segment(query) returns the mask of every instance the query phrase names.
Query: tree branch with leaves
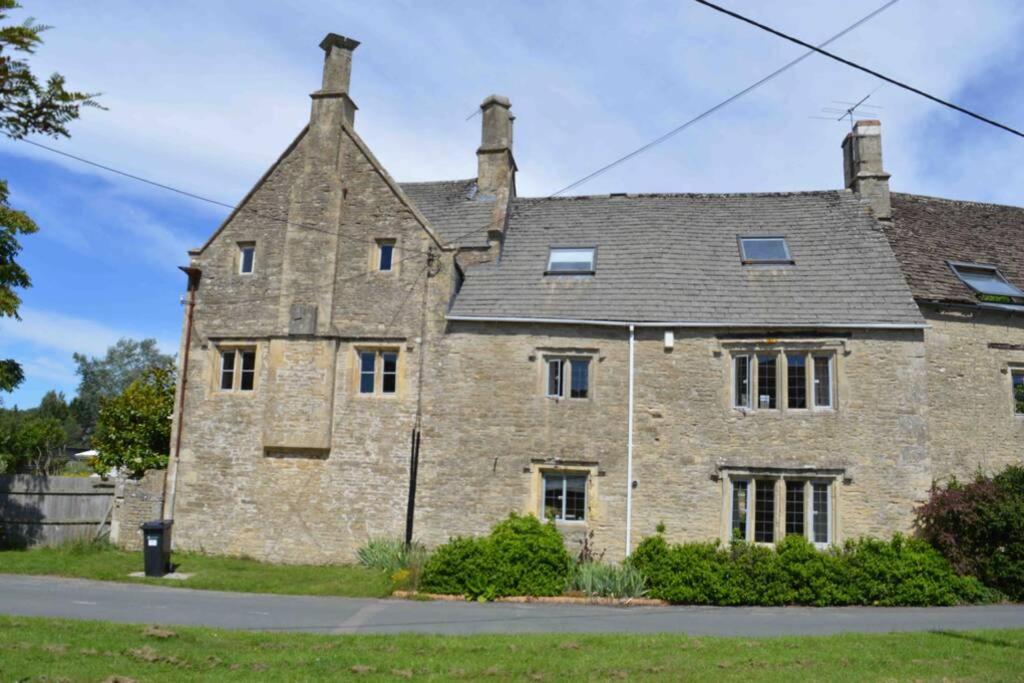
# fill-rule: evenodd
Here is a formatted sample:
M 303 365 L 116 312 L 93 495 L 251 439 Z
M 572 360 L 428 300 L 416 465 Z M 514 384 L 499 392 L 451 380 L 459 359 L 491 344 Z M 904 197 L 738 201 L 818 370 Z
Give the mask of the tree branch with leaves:
M 50 28 L 30 18 L 19 24 L 0 26 L 0 133 L 12 139 L 20 139 L 30 134 L 39 134 L 55 137 L 69 137 L 67 125 L 80 116 L 82 107 L 100 107 L 95 98 L 96 94 L 67 90 L 65 78 L 56 72 L 43 81 L 35 74 L 25 56 L 33 53 L 42 42 L 41 35 Z M 0 317 L 17 318 L 21 299 L 15 290 L 31 287 L 29 275 L 15 260 L 22 248 L 18 237 L 35 233 L 39 228 L 26 213 L 12 208 L 8 203 L 9 191 L 6 182 L 0 179 Z M 11 359 L 0 359 L 0 391 L 10 391 L 20 384 L 24 377 L 20 364 Z M 0 24 L 8 19 L 10 11 L 22 7 L 14 0 L 0 0 Z

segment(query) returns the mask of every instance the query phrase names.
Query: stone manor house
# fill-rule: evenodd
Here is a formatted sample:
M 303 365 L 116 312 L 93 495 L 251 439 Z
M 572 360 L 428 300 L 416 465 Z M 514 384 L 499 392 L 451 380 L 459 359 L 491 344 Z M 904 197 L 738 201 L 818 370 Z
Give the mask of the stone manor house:
M 663 521 L 670 541 L 742 538 L 765 544 L 796 533 L 822 545 L 912 529 L 913 510 L 935 482 L 1022 462 L 1024 433 L 1024 209 L 889 192 L 878 121 L 858 121 L 841 145 L 845 188 L 792 193 L 602 195 L 543 199 L 517 197 L 510 100 L 496 95 L 483 100 L 477 178 L 418 183 L 396 183 L 356 132 L 349 80 L 355 40 L 328 34 L 322 88 L 313 93 L 310 121 L 208 242 L 189 253 L 188 292 L 164 514 L 174 519 L 176 547 L 294 562 L 347 562 L 369 537 L 412 535 L 431 546 L 457 535 L 481 534 L 511 511 L 553 517 L 569 541 L 593 530 L 595 545 L 618 559 Z

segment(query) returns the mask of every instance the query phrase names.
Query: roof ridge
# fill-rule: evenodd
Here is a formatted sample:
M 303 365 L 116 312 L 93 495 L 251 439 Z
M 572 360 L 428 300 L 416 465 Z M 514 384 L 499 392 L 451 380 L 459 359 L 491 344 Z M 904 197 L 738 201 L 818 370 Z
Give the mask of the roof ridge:
M 809 196 L 852 194 L 849 190 L 842 189 L 828 189 L 822 190 L 788 191 L 764 192 L 692 193 L 609 193 L 605 194 L 537 197 L 528 197 L 518 196 L 513 201 L 533 202 L 561 200 L 562 201 L 572 201 L 619 198 L 632 199 L 661 198 L 729 198 Z
M 404 186 L 415 185 L 429 185 L 452 184 L 464 184 L 472 182 L 476 182 L 477 178 L 473 177 L 473 178 L 460 179 L 444 180 L 422 181 L 399 181 L 399 184 Z
M 1008 208 L 1019 210 L 1024 210 L 1024 206 L 1020 206 L 993 202 L 983 202 L 977 201 L 934 196 L 914 193 L 892 192 L 892 196 L 897 197 L 904 197 L 949 203 L 959 204 L 973 206 Z

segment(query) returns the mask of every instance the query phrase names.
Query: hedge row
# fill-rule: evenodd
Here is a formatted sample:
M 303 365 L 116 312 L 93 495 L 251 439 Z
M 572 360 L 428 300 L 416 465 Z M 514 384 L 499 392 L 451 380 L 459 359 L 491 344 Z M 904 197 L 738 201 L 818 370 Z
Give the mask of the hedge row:
M 1001 596 L 973 578 L 958 576 L 944 557 L 925 542 L 896 536 L 890 541 L 867 539 L 848 542 L 841 548 L 819 550 L 802 537 L 788 536 L 773 549 L 739 542 L 724 548 L 717 543 L 692 543 L 669 545 L 660 534 L 643 540 L 628 561 L 646 576 L 650 596 L 681 604 L 716 605 L 802 605 L 825 606 L 854 605 L 909 606 L 952 605 L 995 601 Z

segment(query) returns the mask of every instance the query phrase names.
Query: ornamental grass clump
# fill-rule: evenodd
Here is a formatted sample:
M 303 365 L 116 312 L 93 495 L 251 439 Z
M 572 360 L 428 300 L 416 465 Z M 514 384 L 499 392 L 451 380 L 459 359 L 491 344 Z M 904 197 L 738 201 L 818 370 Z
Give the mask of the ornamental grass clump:
M 639 570 L 630 565 L 609 564 L 598 561 L 578 563 L 573 570 L 569 586 L 569 592 L 581 593 L 589 597 L 603 597 L 619 599 L 642 598 L 647 594 L 645 578 Z
M 571 558 L 566 550 L 561 536 L 552 522 L 543 523 L 531 515 L 522 516 L 512 513 L 509 517 L 496 525 L 488 536 L 476 538 L 455 538 L 435 550 L 425 563 L 420 588 L 425 592 L 463 595 L 470 599 L 490 600 L 498 597 L 524 595 L 531 596 L 551 596 L 561 594 L 566 586 L 571 566 Z
M 425 548 L 420 544 L 415 542 L 407 545 L 403 540 L 383 537 L 372 538 L 364 545 L 357 550 L 357 557 L 361 565 L 374 569 L 378 569 L 392 575 L 400 571 L 414 569 L 422 564 L 426 554 Z

